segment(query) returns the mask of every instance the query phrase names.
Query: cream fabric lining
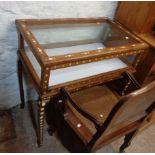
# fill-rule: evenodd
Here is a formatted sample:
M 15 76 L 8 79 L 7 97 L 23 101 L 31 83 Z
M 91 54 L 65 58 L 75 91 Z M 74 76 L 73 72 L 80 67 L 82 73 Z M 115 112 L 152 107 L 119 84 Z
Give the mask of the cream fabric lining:
M 103 73 L 104 73 L 120 69 L 128 67 L 127 66 L 127 64 L 126 64 L 118 58 L 111 58 L 113 59 L 108 59 L 96 62 L 74 66 L 70 67 L 53 70 L 50 72 L 49 85 L 50 86 L 52 86 L 80 79 Z M 80 51 L 83 51 L 83 47 L 85 51 L 89 50 L 93 50 L 97 48 L 104 48 L 104 45 L 100 43 L 93 43 L 93 45 L 89 44 L 83 45 L 76 45 L 79 47 L 73 46 L 75 47 L 68 47 L 69 54 L 70 53 L 75 53 L 80 50 Z M 41 69 L 39 64 L 33 54 L 30 50 L 26 50 L 26 53 L 40 79 L 41 75 Z M 66 46 L 64 49 L 64 51 L 61 47 L 58 51 L 58 47 L 57 49 L 58 53 L 56 55 L 56 49 L 52 54 L 52 49 L 44 50 L 46 51 L 48 55 L 50 55 L 54 56 L 54 52 L 56 56 L 57 55 L 62 55 L 67 53 L 68 55 L 67 48 Z M 81 50 L 80 49 L 81 47 Z M 72 51 L 74 52 L 71 52 Z

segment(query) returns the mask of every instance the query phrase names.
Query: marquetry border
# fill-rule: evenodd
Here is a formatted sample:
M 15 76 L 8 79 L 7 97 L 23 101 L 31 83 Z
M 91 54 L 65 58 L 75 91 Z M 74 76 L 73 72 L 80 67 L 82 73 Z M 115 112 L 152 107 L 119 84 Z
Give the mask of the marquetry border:
M 88 59 L 93 56 L 95 60 L 96 56 L 101 56 L 108 51 L 108 53 L 110 53 L 113 55 L 117 50 L 117 52 L 121 50 L 122 50 L 124 54 L 130 50 L 130 49 L 134 51 L 137 50 L 144 49 L 148 47 L 148 45 L 144 43 L 137 37 L 125 29 L 123 29 L 121 25 L 117 24 L 113 21 L 110 20 L 106 18 L 85 18 L 81 19 L 56 19 L 50 20 L 52 19 L 36 20 L 16 20 L 16 25 L 19 32 L 20 30 L 20 32 L 27 43 L 30 47 L 30 48 L 37 59 L 41 66 L 55 66 L 53 65 L 64 63 L 64 62 L 70 64 L 70 62 L 79 60 L 84 59 Z M 108 48 L 100 49 L 92 51 L 85 51 L 72 54 L 62 55 L 63 56 L 48 57 L 48 56 L 41 46 L 37 40 L 34 36 L 29 29 L 29 26 L 34 25 L 46 25 L 61 24 L 68 23 L 66 24 L 87 23 L 94 23 L 98 24 L 103 23 L 106 22 L 112 25 L 124 33 L 125 33 L 133 38 L 137 41 L 137 43 L 126 46 L 122 46 L 113 48 Z
M 119 51 L 114 51 L 113 54 L 109 52 L 106 51 L 106 52 L 100 55 L 95 55 L 95 52 L 92 52 L 92 55 L 88 58 L 82 57 L 79 59 L 72 61 L 68 59 L 69 62 L 63 61 L 63 64 L 62 62 L 58 63 L 57 61 L 56 65 L 51 65 L 49 66 L 51 70 L 55 70 L 56 69 L 69 67 L 83 64 L 95 62 L 100 61 L 106 59 L 111 59 L 113 58 L 126 56 L 139 54 L 144 52 L 144 49 L 140 49 L 142 50 L 130 50 L 125 52 L 121 50 L 120 51 L 118 50 Z

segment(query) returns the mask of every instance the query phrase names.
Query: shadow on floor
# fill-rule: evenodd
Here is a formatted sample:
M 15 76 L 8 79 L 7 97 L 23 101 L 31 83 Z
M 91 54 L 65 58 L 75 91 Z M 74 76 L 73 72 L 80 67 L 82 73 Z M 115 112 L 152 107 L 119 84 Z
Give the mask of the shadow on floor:
M 39 149 L 38 147 L 36 141 L 37 143 L 36 133 L 35 131 L 37 126 L 36 121 L 37 108 L 36 104 L 29 103 L 29 106 L 26 106 L 25 109 L 20 109 L 20 107 L 18 106 L 12 109 L 12 114 L 14 122 L 16 133 L 16 138 L 0 143 L 0 152 L 11 153 L 23 152 L 24 153 L 44 153 L 42 152 L 49 153 L 67 153 L 68 151 L 62 144 L 58 137 L 54 134 L 53 136 L 49 136 L 48 132 L 47 131 L 47 125 L 45 125 L 44 132 L 44 141 L 43 145 Z M 150 127 L 135 138 L 132 143 L 130 147 L 126 149 L 126 152 L 143 152 L 155 152 L 155 125 L 153 125 Z M 109 145 L 107 145 L 101 149 L 96 152 L 100 153 L 112 153 L 117 152 L 119 147 L 122 142 L 122 138 L 118 140 Z M 31 121 L 30 117 L 30 115 L 32 119 L 33 118 Z

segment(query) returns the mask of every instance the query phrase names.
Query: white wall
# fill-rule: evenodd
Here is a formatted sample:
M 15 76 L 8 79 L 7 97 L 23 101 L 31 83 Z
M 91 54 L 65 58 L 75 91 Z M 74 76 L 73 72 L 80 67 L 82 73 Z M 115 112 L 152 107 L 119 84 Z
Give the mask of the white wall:
M 54 1 L 52 2 L 0 2 L 0 108 L 8 108 L 19 104 L 19 98 L 18 85 L 16 71 L 16 58 L 17 42 L 17 38 L 15 26 L 14 21 L 15 19 L 34 18 L 63 18 L 94 17 L 101 17 L 105 16 L 111 18 L 113 18 L 117 4 L 117 2 L 106 2 L 102 1 L 98 2 L 84 2 L 72 1 L 66 2 Z

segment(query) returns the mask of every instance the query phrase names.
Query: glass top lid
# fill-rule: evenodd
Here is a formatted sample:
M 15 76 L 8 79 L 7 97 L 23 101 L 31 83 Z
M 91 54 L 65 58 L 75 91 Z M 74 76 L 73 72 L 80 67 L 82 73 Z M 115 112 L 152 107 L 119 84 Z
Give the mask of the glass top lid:
M 95 50 L 110 47 L 124 46 L 127 45 L 137 43 L 137 41 L 126 33 L 119 29 L 113 26 L 108 23 L 86 23 L 80 24 L 82 23 L 78 24 L 57 24 L 45 26 L 29 26 L 29 28 L 34 36 L 38 41 L 48 56 L 55 56 L 67 54 L 72 53 Z

